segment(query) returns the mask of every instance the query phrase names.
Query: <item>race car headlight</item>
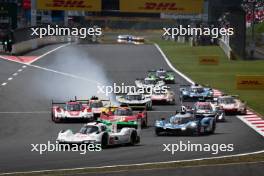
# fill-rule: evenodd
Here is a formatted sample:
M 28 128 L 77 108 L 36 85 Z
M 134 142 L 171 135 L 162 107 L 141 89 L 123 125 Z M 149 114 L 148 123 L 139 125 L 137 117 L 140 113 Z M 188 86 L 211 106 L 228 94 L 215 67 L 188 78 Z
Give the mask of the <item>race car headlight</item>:
M 57 116 L 58 117 L 63 117 L 63 114 L 58 113 Z
M 190 125 L 190 127 L 194 128 L 198 125 L 194 122 L 192 122 Z
M 219 117 L 218 119 L 223 119 L 224 117 L 223 112 Z
M 184 131 L 186 130 L 186 127 L 182 127 L 181 130 Z

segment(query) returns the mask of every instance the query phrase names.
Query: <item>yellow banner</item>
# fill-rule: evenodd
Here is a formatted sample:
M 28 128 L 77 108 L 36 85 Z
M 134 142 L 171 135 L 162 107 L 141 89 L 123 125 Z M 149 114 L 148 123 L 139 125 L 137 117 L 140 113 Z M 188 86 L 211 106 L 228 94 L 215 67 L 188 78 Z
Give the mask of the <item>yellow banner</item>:
M 236 78 L 236 88 L 239 89 L 244 89 L 248 90 L 253 89 L 259 90 L 260 89 L 264 89 L 264 75 L 237 75 Z
M 44 10 L 82 10 L 94 12 L 99 11 L 101 11 L 101 0 L 37 0 L 37 9 Z
M 130 12 L 151 13 L 162 13 L 160 12 L 176 13 L 185 14 L 202 13 L 204 0 L 119 0 L 120 2 L 120 11 L 123 12 Z
M 219 63 L 219 56 L 199 56 L 199 64 L 202 65 L 218 65 Z

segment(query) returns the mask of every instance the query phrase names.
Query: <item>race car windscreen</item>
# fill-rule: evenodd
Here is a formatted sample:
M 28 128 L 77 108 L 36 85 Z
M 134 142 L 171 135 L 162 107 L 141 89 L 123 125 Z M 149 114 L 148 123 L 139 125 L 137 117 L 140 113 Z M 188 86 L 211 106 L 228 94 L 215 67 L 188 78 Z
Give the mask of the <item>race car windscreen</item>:
M 170 123 L 175 124 L 185 124 L 191 121 L 193 121 L 193 118 L 189 117 L 180 117 L 176 115 L 176 116 L 171 117 L 170 122 Z
M 90 102 L 90 107 L 93 108 L 99 108 L 103 107 L 103 105 L 102 101 L 93 101 L 95 102 Z
M 82 127 L 79 132 L 79 133 L 84 134 L 89 134 L 94 133 L 99 131 L 99 128 L 96 126 L 87 125 L 87 126 Z
M 144 82 L 146 85 L 151 85 L 156 84 L 156 81 L 155 80 L 145 79 Z
M 230 97 L 226 98 L 221 98 L 217 101 L 221 104 L 234 104 L 235 103 L 234 98 Z
M 196 104 L 196 109 L 201 110 L 211 110 L 212 109 L 210 105 L 208 104 L 198 104 L 197 106 Z
M 80 104 L 67 104 L 65 109 L 68 111 L 81 111 L 82 107 L 82 105 Z
M 166 76 L 166 72 L 164 71 L 157 71 L 156 74 L 156 76 L 161 77 L 162 77 Z
M 127 95 L 126 98 L 128 100 L 142 100 L 142 96 L 140 95 Z
M 128 116 L 133 115 L 133 114 L 132 110 L 128 109 L 117 109 L 114 111 L 114 115 L 119 116 Z
M 203 93 L 204 91 L 204 89 L 202 88 L 194 88 L 193 87 L 192 92 L 197 93 Z

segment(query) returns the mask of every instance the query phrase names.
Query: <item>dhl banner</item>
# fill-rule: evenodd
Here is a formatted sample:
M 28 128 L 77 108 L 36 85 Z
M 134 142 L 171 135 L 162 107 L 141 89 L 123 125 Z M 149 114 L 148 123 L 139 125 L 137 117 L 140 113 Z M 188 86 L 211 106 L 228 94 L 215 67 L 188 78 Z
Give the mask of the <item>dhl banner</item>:
M 257 90 L 264 89 L 264 75 L 237 75 L 236 78 L 236 88 L 239 89 L 247 89 L 245 90 L 255 89 Z
M 101 11 L 101 0 L 37 0 L 37 9 L 42 10 L 82 10 L 94 12 L 99 11 Z
M 199 56 L 199 64 L 202 65 L 218 65 L 219 63 L 219 56 Z
M 176 13 L 185 14 L 202 13 L 204 0 L 119 0 L 120 2 L 120 11 L 123 12 L 129 12 L 150 13 L 159 13 L 163 12 Z

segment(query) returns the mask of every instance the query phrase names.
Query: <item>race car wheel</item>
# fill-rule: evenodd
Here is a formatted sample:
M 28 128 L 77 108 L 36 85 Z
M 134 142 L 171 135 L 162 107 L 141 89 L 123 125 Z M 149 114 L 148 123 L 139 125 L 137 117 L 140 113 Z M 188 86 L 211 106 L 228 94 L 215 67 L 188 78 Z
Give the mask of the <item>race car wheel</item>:
M 196 131 L 195 130 L 193 134 L 197 136 L 200 136 L 202 133 L 202 128 L 200 124 L 198 124 Z
M 170 105 L 175 105 L 175 99 L 173 99 L 170 103 Z
M 147 117 L 146 115 L 145 119 L 141 119 L 141 124 L 142 128 L 146 128 L 148 126 L 147 123 L 148 123 L 147 120 L 148 122 Z
M 106 148 L 108 144 L 108 134 L 106 133 L 104 133 L 101 140 L 101 146 L 102 148 Z
M 131 133 L 130 140 L 130 145 L 135 145 L 137 142 L 138 141 L 137 137 L 137 133 L 138 132 L 134 131 Z
M 162 131 L 161 128 L 157 128 L 156 126 L 155 130 L 155 134 L 158 136 L 160 136 Z
M 55 117 L 53 113 L 52 112 L 51 118 L 53 122 L 58 123 L 60 122 L 60 119 L 57 118 L 57 120 Z
M 214 134 L 216 127 L 216 123 L 217 122 L 213 121 L 212 128 L 210 132 L 210 134 Z

